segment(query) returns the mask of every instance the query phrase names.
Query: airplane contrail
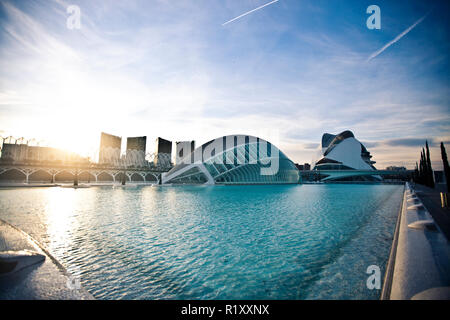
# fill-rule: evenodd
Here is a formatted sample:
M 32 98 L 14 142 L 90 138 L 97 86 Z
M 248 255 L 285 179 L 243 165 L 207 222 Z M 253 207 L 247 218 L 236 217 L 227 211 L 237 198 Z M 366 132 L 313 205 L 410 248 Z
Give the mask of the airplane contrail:
M 243 14 L 228 21 L 222 24 L 222 26 L 224 26 L 229 23 L 236 20 L 253 12 L 263 8 L 269 5 L 279 1 L 280 0 L 275 0 L 261 6 L 254 9 Z
M 384 46 L 380 49 L 375 52 L 371 55 L 368 58 L 366 62 L 368 62 L 376 57 L 392 45 L 397 42 L 414 28 L 419 24 L 431 13 L 432 9 L 430 11 L 418 20 L 395 38 L 389 42 Z

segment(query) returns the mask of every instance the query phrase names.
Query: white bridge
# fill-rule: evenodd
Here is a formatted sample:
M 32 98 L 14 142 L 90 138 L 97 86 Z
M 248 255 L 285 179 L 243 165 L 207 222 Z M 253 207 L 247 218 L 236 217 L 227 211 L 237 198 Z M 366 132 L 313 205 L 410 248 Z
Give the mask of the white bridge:
M 34 181 L 55 183 L 57 181 L 75 181 L 75 180 L 91 182 L 114 182 L 119 181 L 159 183 L 161 174 L 169 169 L 149 168 L 110 167 L 93 164 L 76 166 L 74 165 L 52 165 L 38 164 L 34 165 L 26 164 L 0 164 L 0 180 L 5 181 L 24 181 L 27 183 Z

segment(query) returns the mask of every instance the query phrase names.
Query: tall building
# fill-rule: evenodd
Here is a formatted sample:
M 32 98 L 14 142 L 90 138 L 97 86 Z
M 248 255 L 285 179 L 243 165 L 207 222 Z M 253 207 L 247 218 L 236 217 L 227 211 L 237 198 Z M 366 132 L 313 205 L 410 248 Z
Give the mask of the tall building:
M 126 156 L 127 164 L 133 166 L 144 166 L 145 162 L 146 145 L 147 139 L 146 135 L 141 137 L 127 137 Z
M 175 143 L 176 145 L 176 157 L 175 164 L 179 164 L 183 158 L 187 157 L 188 155 L 192 156 L 191 162 L 193 162 L 193 155 L 194 156 L 193 152 L 195 148 L 195 141 L 191 140 L 193 141 L 180 141 Z
M 155 153 L 154 164 L 159 167 L 169 167 L 171 164 L 172 142 L 159 137 L 156 140 L 156 148 Z
M 101 135 L 100 145 L 99 160 L 99 164 L 112 164 L 110 165 L 118 164 L 120 160 L 121 146 L 122 138 L 120 137 L 109 134 L 102 132 Z

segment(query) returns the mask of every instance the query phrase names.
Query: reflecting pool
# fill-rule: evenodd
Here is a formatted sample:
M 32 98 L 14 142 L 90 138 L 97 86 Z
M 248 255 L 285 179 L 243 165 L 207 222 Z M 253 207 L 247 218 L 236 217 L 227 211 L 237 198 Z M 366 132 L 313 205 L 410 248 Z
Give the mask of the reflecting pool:
M 98 299 L 378 299 L 381 290 L 369 290 L 366 286 L 367 266 L 378 265 L 383 275 L 388 257 L 403 190 L 401 185 L 365 185 L 323 184 L 317 185 L 206 186 L 185 186 L 175 187 L 145 186 L 121 188 L 97 187 L 81 189 L 59 188 L 24 188 L 0 190 L 0 218 L 22 229 L 30 234 L 44 246 L 69 270 L 80 270 L 82 285 Z

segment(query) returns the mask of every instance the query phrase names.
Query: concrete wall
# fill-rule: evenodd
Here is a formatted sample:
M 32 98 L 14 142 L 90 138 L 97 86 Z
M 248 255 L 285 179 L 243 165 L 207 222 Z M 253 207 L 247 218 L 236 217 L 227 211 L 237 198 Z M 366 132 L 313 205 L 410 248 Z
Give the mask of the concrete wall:
M 385 296 L 392 300 L 427 299 L 450 299 L 450 248 L 449 243 L 434 221 L 429 213 L 408 183 L 405 189 L 403 206 L 400 215 L 399 227 L 396 233 L 397 241 L 395 257 L 391 257 L 389 263 L 393 265 L 392 277 L 386 279 L 383 290 L 390 285 L 390 292 Z

